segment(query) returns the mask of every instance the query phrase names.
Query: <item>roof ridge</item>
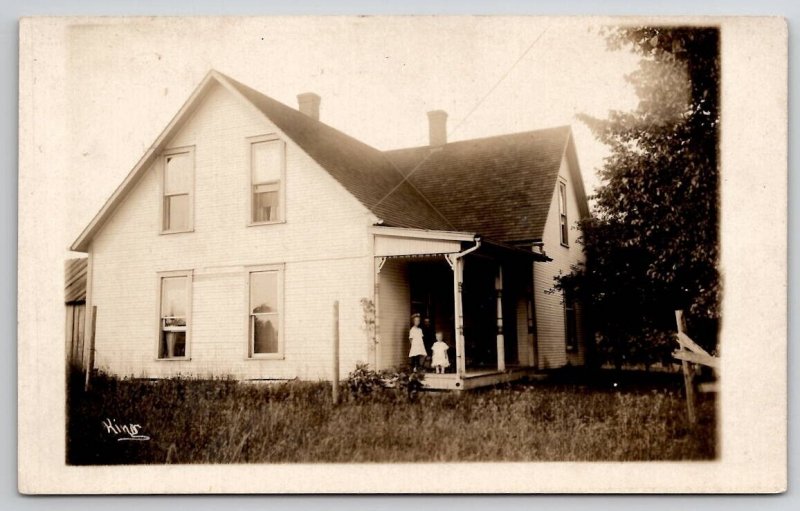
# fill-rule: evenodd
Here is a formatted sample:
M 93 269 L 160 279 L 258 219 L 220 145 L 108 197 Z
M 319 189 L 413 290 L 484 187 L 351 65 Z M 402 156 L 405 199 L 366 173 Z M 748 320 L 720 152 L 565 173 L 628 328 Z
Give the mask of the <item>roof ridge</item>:
M 571 130 L 571 124 L 565 124 L 546 128 L 501 134 L 462 140 L 448 142 L 443 146 L 439 146 L 445 148 L 465 144 L 493 140 L 498 140 L 518 136 L 535 134 L 548 131 Z M 429 148 L 433 148 L 429 145 L 423 145 L 419 146 L 414 146 L 383 150 L 382 153 L 394 153 L 403 151 L 418 150 Z
M 312 123 L 317 124 L 324 128 L 332 131 L 339 135 L 343 136 L 358 144 L 378 153 L 384 152 L 372 146 L 363 141 L 348 134 L 318 119 L 314 119 L 294 108 L 274 98 L 235 79 L 219 71 L 214 71 L 219 75 L 230 82 L 235 86 L 243 88 L 252 93 L 260 96 L 270 101 L 290 115 L 305 123 Z

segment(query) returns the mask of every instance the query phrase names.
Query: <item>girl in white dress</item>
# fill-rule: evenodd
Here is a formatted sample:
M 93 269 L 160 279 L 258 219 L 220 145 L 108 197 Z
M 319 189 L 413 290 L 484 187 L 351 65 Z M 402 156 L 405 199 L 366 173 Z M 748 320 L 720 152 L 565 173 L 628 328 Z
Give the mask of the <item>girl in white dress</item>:
M 409 362 L 412 370 L 416 372 L 418 367 L 421 367 L 424 361 L 427 356 L 427 352 L 424 345 L 422 329 L 419 327 L 420 323 L 420 314 L 414 313 L 411 318 L 412 320 L 412 325 L 409 332 L 410 349 L 409 354 Z
M 436 332 L 435 336 L 436 340 L 432 347 L 432 365 L 434 367 L 437 374 L 443 374 L 446 368 L 450 366 L 447 354 L 449 347 L 443 340 L 443 336 L 442 332 Z

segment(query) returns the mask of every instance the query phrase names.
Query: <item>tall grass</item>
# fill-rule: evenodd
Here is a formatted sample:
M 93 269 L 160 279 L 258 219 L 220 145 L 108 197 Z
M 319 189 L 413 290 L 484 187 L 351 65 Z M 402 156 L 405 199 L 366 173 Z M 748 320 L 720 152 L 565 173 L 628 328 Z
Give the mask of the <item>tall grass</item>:
M 100 377 L 87 394 L 80 385 L 69 385 L 67 462 L 71 464 L 204 463 L 516 461 L 647 460 L 686 460 L 709 459 L 715 456 L 715 408 L 713 398 L 701 395 L 698 424 L 690 429 L 686 422 L 684 400 L 678 385 L 636 385 L 620 390 L 612 385 L 596 387 L 572 383 L 523 384 L 459 394 L 424 392 L 411 401 L 404 393 L 383 391 L 359 398 L 350 397 L 338 406 L 332 407 L 329 384 L 301 382 L 273 384 L 251 384 L 222 380 L 171 379 L 155 381 L 126 380 Z M 150 441 L 120 441 L 101 424 L 106 418 L 120 424 L 138 424 Z

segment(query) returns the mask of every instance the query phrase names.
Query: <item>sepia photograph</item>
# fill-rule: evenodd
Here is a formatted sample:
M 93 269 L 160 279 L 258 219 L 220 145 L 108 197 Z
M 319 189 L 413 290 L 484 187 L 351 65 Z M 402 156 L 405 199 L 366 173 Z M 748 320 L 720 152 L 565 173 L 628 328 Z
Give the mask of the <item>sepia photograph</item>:
M 63 277 L 41 314 L 62 336 L 47 378 L 62 380 L 63 394 L 49 401 L 63 408 L 63 467 L 197 465 L 307 466 L 459 464 L 569 462 L 683 462 L 695 467 L 724 462 L 721 397 L 729 383 L 722 361 L 742 346 L 724 334 L 737 266 L 722 263 L 724 228 L 722 182 L 729 174 L 722 146 L 725 25 L 721 19 L 468 17 L 410 17 L 96 18 L 28 19 L 22 30 L 21 73 L 30 81 L 59 75 L 61 89 L 43 102 L 21 90 L 21 102 L 34 110 L 59 107 L 58 146 L 67 152 L 34 156 L 57 160 L 51 192 L 58 235 L 47 239 Z M 59 63 L 58 72 L 38 62 L 36 47 Z M 785 64 L 785 24 L 774 39 Z M 21 226 L 23 190 L 47 179 L 38 171 L 21 189 Z

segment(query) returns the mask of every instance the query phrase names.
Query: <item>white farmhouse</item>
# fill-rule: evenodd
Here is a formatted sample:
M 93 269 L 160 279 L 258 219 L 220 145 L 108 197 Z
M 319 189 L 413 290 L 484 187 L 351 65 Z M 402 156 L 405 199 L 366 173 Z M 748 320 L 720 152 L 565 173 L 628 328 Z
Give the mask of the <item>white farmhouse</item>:
M 96 306 L 93 367 L 113 374 L 138 377 L 227 376 L 245 380 L 278 379 L 330 379 L 334 301 L 340 302 L 340 369 L 343 376 L 362 361 L 380 369 L 407 364 L 409 316 L 416 312 L 426 317 L 452 347 L 450 373 L 426 376 L 426 385 L 437 388 L 464 389 L 519 377 L 530 372 L 584 364 L 586 346 L 580 305 L 550 292 L 554 276 L 583 260 L 574 223 L 589 212 L 569 126 L 451 143 L 446 141 L 446 112 L 429 112 L 430 146 L 381 152 L 319 121 L 319 96 L 300 94 L 298 111 L 212 70 L 70 248 L 88 254 L 86 311 Z M 87 340 L 84 358 L 92 351 Z

